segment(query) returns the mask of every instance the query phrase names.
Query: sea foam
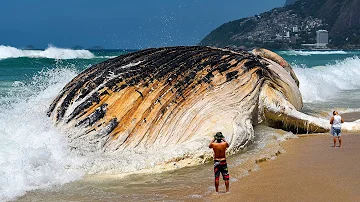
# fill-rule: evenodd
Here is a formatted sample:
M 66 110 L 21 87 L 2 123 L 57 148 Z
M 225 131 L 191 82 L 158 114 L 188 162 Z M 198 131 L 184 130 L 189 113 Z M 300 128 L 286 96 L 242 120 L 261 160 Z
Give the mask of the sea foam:
M 300 82 L 300 90 L 302 94 L 304 102 L 312 102 L 316 101 L 325 102 L 340 97 L 339 93 L 346 91 L 352 90 L 356 90 L 360 89 L 360 80 L 358 79 L 360 76 L 360 59 L 357 57 L 353 57 L 338 61 L 334 64 L 330 64 L 323 66 L 318 66 L 310 68 L 303 64 L 292 64 L 295 72 Z
M 54 128 L 50 119 L 46 116 L 46 112 L 51 101 L 66 83 L 76 75 L 76 70 L 65 68 L 59 68 L 50 70 L 43 71 L 34 76 L 30 83 L 14 82 L 16 92 L 9 92 L 7 96 L 12 97 L 11 102 L 3 102 L 0 106 L 0 186 L 0 201 L 12 200 L 28 191 L 41 188 L 47 188 L 54 185 L 62 184 L 79 179 L 83 174 L 81 167 L 85 160 L 73 155 L 69 152 L 66 136 Z M 0 101 L 4 98 L 0 96 Z
M 344 54 L 349 54 L 345 51 L 313 51 L 299 51 L 291 50 L 289 51 L 280 51 L 279 54 L 284 55 L 298 56 L 302 56 L 319 55 L 327 55 Z
M 90 59 L 95 57 L 94 54 L 87 50 L 75 50 L 62 48 L 58 48 L 53 46 L 50 46 L 44 50 L 23 50 L 15 48 L 15 47 L 0 45 L 0 59 L 15 58 L 23 57 L 38 58 L 42 58 L 63 59 L 74 59 L 78 58 L 85 59 Z

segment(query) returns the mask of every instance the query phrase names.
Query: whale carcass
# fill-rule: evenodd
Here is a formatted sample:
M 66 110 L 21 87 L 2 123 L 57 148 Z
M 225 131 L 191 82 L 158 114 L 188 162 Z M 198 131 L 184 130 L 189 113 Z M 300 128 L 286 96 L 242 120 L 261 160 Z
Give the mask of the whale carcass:
M 97 152 L 156 151 L 165 151 L 177 148 L 175 152 L 165 160 L 171 161 L 171 159 L 210 155 L 207 145 L 215 132 L 221 131 L 230 143 L 229 153 L 233 153 L 247 146 L 254 138 L 253 126 L 260 123 L 297 133 L 324 132 L 329 131 L 329 123 L 325 120 L 309 116 L 299 112 L 303 105 L 298 80 L 290 65 L 278 55 L 265 49 L 256 49 L 251 53 L 241 50 L 235 51 L 210 47 L 190 46 L 192 47 L 175 47 L 153 48 L 123 55 L 92 66 L 81 73 L 65 86 L 49 107 L 48 115 L 53 119 L 57 127 L 67 132 L 70 145 L 73 149 L 85 152 Z

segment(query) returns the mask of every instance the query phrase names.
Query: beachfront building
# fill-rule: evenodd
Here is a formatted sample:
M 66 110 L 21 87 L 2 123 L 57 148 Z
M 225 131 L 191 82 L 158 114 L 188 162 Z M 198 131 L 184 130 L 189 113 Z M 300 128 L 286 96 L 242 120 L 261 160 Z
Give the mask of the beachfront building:
M 326 47 L 328 43 L 328 31 L 326 30 L 319 30 L 317 31 L 316 32 L 316 47 L 319 48 L 326 48 Z
M 292 26 L 292 32 L 295 33 L 299 32 L 299 30 L 298 26 L 294 26 L 293 28 Z
M 316 31 L 316 43 L 314 44 L 301 44 L 302 47 L 306 49 L 326 49 L 329 40 L 328 39 L 328 31 L 326 30 L 320 30 Z

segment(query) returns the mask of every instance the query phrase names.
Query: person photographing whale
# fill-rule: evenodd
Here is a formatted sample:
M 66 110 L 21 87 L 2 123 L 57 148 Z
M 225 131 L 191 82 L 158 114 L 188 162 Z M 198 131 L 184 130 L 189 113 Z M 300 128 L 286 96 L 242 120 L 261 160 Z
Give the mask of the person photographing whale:
M 226 142 L 225 138 L 221 132 L 217 132 L 214 136 L 213 140 L 210 142 L 209 147 L 213 149 L 214 155 L 214 164 L 215 184 L 215 188 L 216 192 L 218 192 L 219 182 L 220 173 L 221 173 L 225 182 L 226 190 L 226 192 L 229 192 L 229 176 L 227 164 L 226 159 L 226 150 L 229 146 L 230 145 Z

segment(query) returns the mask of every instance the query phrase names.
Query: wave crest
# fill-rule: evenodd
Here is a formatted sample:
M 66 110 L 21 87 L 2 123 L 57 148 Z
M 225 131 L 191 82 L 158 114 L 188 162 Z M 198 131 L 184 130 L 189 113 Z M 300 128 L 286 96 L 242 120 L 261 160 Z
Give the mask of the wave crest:
M 328 101 L 337 98 L 339 92 L 343 91 L 360 89 L 360 80 L 358 79 L 360 76 L 360 58 L 356 57 L 353 57 L 338 61 L 334 64 L 330 64 L 323 66 L 318 66 L 310 68 L 303 64 L 301 65 L 293 64 L 294 70 L 299 79 L 300 83 L 300 90 L 302 94 L 304 102 L 324 101 Z
M 59 185 L 76 180 L 82 177 L 84 173 L 81 169 L 82 165 L 85 161 L 81 158 L 71 154 L 65 138 L 50 122 L 45 112 L 53 97 L 61 90 L 62 86 L 74 77 L 77 73 L 73 68 L 58 68 L 45 70 L 35 75 L 29 83 L 19 82 L 14 82 L 12 90 L 8 94 L 12 101 L 0 105 L 0 123 L 7 123 L 2 125 L 0 131 L 1 146 L 0 151 L 0 201 L 5 201 L 12 200 L 28 191 L 43 188 L 47 188 L 55 185 Z M 0 96 L 0 103 L 6 98 Z
M 41 58 L 62 59 L 74 59 L 79 58 L 86 59 L 90 59 L 95 57 L 94 54 L 87 50 L 75 50 L 63 48 L 59 48 L 52 46 L 50 46 L 44 50 L 23 50 L 15 48 L 15 47 L 0 45 L 0 59 L 15 58 L 23 57 L 36 58 Z
M 290 51 L 284 51 L 278 52 L 282 55 L 299 56 L 303 56 L 320 55 L 327 55 L 344 54 L 348 54 L 347 52 L 343 51 L 298 51 L 292 50 Z

